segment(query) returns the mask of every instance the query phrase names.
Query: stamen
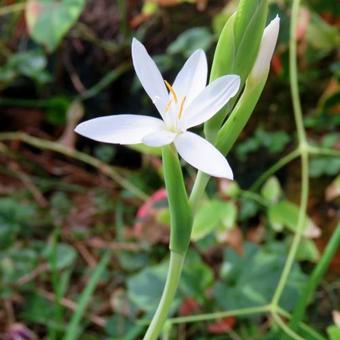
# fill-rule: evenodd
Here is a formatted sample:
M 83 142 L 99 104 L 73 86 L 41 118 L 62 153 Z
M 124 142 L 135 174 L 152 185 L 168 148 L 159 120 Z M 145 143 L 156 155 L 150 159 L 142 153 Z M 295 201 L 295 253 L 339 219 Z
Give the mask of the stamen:
M 168 87 L 169 92 L 171 93 L 175 101 L 175 103 L 178 103 L 178 99 L 176 94 L 172 86 L 165 80 L 163 81 L 165 82 L 167 89 Z
M 170 108 L 172 103 L 172 99 L 170 99 L 167 103 L 165 109 L 166 114 L 168 112 Z
M 186 96 L 184 96 L 182 100 L 180 105 L 180 109 L 178 114 L 178 118 L 181 119 L 182 113 L 183 113 L 184 105 L 186 98 Z

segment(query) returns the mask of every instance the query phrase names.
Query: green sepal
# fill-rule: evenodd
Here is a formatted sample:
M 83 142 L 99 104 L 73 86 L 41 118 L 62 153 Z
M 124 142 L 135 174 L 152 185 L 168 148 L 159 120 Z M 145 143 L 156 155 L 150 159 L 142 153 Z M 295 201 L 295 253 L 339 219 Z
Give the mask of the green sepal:
M 237 12 L 230 17 L 224 27 L 218 41 L 213 60 L 210 82 L 217 78 L 227 74 L 238 74 L 241 78 L 241 84 L 240 88 L 242 88 L 255 62 L 265 26 L 268 11 L 267 0 L 241 0 Z M 235 103 L 237 96 L 232 99 L 225 108 L 224 108 L 207 122 L 204 127 L 205 135 L 209 140 L 214 141 L 217 133 L 226 116 L 232 109 Z
M 172 145 L 162 147 L 163 167 L 164 176 L 168 197 L 171 227 L 170 236 L 170 250 L 180 254 L 185 254 L 189 245 L 192 226 L 192 213 L 187 194 L 184 182 L 182 170 L 180 164 L 176 150 Z

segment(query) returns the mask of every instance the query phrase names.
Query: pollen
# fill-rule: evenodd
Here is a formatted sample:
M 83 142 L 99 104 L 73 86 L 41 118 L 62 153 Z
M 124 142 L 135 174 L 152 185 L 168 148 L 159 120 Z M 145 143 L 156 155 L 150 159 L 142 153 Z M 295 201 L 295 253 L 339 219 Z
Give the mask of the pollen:
M 164 79 L 165 84 L 169 91 L 172 95 L 174 99 L 175 103 L 178 103 L 178 99 L 176 93 L 171 85 L 165 80 Z

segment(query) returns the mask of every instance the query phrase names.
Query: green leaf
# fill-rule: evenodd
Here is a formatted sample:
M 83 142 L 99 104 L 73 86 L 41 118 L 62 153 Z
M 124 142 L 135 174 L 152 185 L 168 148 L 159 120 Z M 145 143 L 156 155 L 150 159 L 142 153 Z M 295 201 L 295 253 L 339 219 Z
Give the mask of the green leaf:
M 331 176 L 336 175 L 340 172 L 340 158 L 332 157 L 316 157 L 311 160 L 309 164 L 309 168 L 310 176 L 313 177 L 319 177 L 323 175 Z
M 0 296 L 3 297 L 12 293 L 12 286 L 17 283 L 18 279 L 19 279 L 25 275 L 30 273 L 37 267 L 38 263 L 38 254 L 31 249 L 27 249 L 15 248 L 10 248 L 10 249 L 0 253 Z
M 331 340 L 339 340 L 340 338 L 340 327 L 334 325 L 327 327 L 327 333 L 330 339 Z
M 305 261 L 316 262 L 318 261 L 320 257 L 320 253 L 314 241 L 312 240 L 307 239 L 303 239 L 301 242 L 296 255 L 296 259 L 300 261 Z
M 213 282 L 214 276 L 211 268 L 203 262 L 199 254 L 190 250 L 187 255 L 181 280 L 180 285 L 180 289 L 184 296 L 193 298 L 199 302 L 203 304 L 205 300 L 204 291 L 210 287 Z
M 77 20 L 85 5 L 85 0 L 62 0 L 58 1 L 54 0 L 28 0 L 26 7 L 26 19 L 30 35 L 35 41 L 44 45 L 50 53 L 51 52 L 56 49 L 61 40 Z
M 293 203 L 288 201 L 284 200 L 278 203 L 271 205 L 268 209 L 267 213 L 269 221 L 273 229 L 277 231 L 281 231 L 285 227 L 294 232 L 296 231 L 299 215 L 299 207 Z M 311 231 L 313 231 L 316 227 L 312 220 L 307 216 L 306 219 L 304 228 L 305 236 L 309 236 Z
M 0 198 L 0 247 L 1 249 L 9 246 L 15 241 L 18 234 L 22 231 L 27 231 L 27 228 L 35 213 L 35 207 L 31 204 L 27 204 L 21 203 L 13 199 L 9 198 Z
M 195 27 L 184 32 L 178 36 L 176 40 L 169 45 L 167 52 L 171 54 L 181 54 L 187 58 L 196 50 L 199 49 L 207 50 L 211 45 L 214 40 L 214 37 L 207 28 L 203 27 Z
M 201 239 L 213 231 L 219 229 L 223 226 L 227 228 L 232 228 L 235 223 L 237 215 L 237 210 L 235 204 L 229 200 L 228 202 L 216 200 L 211 200 L 204 203 L 195 216 L 191 238 L 194 241 Z
M 272 203 L 274 203 L 278 201 L 282 193 L 282 190 L 279 182 L 277 178 L 278 177 L 272 176 L 266 182 L 263 186 L 261 192 L 262 196 L 267 200 Z
M 132 276 L 127 280 L 128 294 L 129 299 L 140 309 L 147 312 L 154 312 L 156 309 L 158 304 L 165 284 L 168 266 L 168 261 L 165 261 L 158 265 L 147 267 L 147 268 Z M 178 301 L 173 304 L 173 305 L 178 304 Z
M 328 51 L 338 47 L 340 43 L 339 35 L 338 30 L 335 26 L 330 25 L 319 16 L 315 13 L 311 14 L 311 19 L 308 25 L 307 34 L 307 40 L 310 44 L 312 46 L 317 49 Z
M 13 82 L 16 78 L 20 76 L 24 76 L 33 80 L 40 84 L 44 84 L 50 80 L 50 75 L 46 71 L 47 61 L 46 57 L 40 49 L 22 52 L 18 52 L 10 57 L 5 65 L 0 68 L 0 81 L 2 82 L 9 83 Z
M 77 253 L 73 247 L 67 244 L 61 243 L 59 243 L 56 247 L 56 268 L 59 270 L 66 268 L 72 265 L 77 257 Z M 48 245 L 43 255 L 49 258 L 51 258 L 51 251 L 53 251 L 51 245 Z
M 228 310 L 249 307 L 261 306 L 270 302 L 282 272 L 285 261 L 286 251 L 284 244 L 275 243 L 268 247 L 261 248 L 254 244 L 250 243 L 245 243 L 244 250 L 242 257 L 230 249 L 226 250 L 224 254 L 224 261 L 220 271 L 221 281 L 217 282 L 214 288 L 214 295 L 217 305 L 224 309 Z M 290 310 L 294 307 L 295 303 L 306 280 L 306 276 L 302 272 L 298 264 L 294 264 L 281 300 L 284 308 Z

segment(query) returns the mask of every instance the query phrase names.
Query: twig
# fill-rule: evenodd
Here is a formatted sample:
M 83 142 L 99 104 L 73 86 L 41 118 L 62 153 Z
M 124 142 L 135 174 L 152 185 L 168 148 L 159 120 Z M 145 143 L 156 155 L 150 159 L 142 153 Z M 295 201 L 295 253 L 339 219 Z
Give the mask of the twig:
M 104 327 L 106 323 L 106 319 L 96 315 L 91 314 L 93 315 L 85 315 L 85 319 L 86 318 L 94 324 L 100 327 Z M 77 310 L 78 306 L 74 301 L 67 298 L 61 298 L 60 303 L 61 305 L 70 310 L 73 312 Z M 38 289 L 38 292 L 49 301 L 55 302 L 56 299 L 54 294 L 50 292 L 46 291 L 42 289 Z
M 54 151 L 64 155 L 75 159 L 90 165 L 97 169 L 110 178 L 125 189 L 132 193 L 137 197 L 142 200 L 146 200 L 148 196 L 142 191 L 127 180 L 123 177 L 111 166 L 101 161 L 96 158 L 84 153 L 64 146 L 55 142 L 50 141 L 28 135 L 28 134 L 21 132 L 9 132 L 7 133 L 0 133 L 0 141 L 11 140 L 19 140 L 23 142 L 33 146 L 41 149 Z
M 102 240 L 98 238 L 94 238 L 87 241 L 85 242 L 89 245 L 88 246 L 99 249 L 110 249 L 114 251 L 118 251 L 122 250 L 134 252 L 138 252 L 142 250 L 144 248 L 143 247 L 137 244 L 133 243 L 129 243 L 125 242 L 126 243 L 120 242 L 107 242 Z
M 49 265 L 46 263 L 42 263 L 44 264 L 40 264 L 37 268 L 21 277 L 18 279 L 17 284 L 18 286 L 24 285 L 28 283 L 34 279 L 42 273 L 49 271 Z

